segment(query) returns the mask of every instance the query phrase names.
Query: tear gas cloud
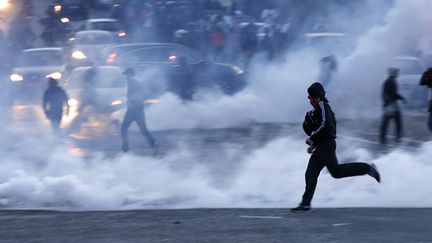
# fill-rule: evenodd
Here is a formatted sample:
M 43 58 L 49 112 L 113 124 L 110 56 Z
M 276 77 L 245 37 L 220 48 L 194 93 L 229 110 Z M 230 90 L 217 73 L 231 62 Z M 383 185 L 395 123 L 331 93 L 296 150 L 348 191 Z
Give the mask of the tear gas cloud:
M 43 208 L 50 207 L 75 210 L 152 208 L 231 207 L 286 207 L 298 204 L 304 188 L 304 174 L 309 156 L 305 151 L 304 138 L 293 136 L 276 139 L 245 154 L 233 143 L 227 142 L 222 154 L 201 157 L 196 150 L 185 145 L 161 158 L 141 157 L 130 154 L 109 158 L 97 153 L 90 158 L 73 157 L 67 151 L 67 144 L 61 144 L 44 137 L 38 139 L 19 135 L 16 128 L 1 131 L 0 144 L 14 144 L 0 149 L 0 204 L 13 208 Z M 195 102 L 182 103 L 175 96 L 168 94 L 162 96 L 160 104 L 150 107 L 147 111 L 147 119 L 150 130 L 228 127 L 244 124 L 251 121 L 262 122 L 300 122 L 309 106 L 305 89 L 317 78 L 319 54 L 307 48 L 301 48 L 288 54 L 285 62 L 274 64 L 254 64 L 250 72 L 250 84 L 245 91 L 231 97 L 202 94 Z M 385 78 L 387 65 L 393 57 L 409 49 L 406 41 L 415 46 L 414 40 L 422 35 L 422 29 L 430 18 L 426 12 L 430 5 L 428 0 L 401 1 L 390 9 L 383 22 L 371 28 L 357 39 L 350 54 L 341 58 L 339 71 L 336 78 L 328 88 L 329 98 L 338 117 L 343 116 L 353 118 L 365 107 L 378 107 L 364 113 L 370 117 L 378 111 L 380 85 Z M 376 157 L 369 151 L 355 144 L 338 150 L 340 162 L 351 161 L 374 161 L 381 171 L 383 182 L 379 185 L 371 178 L 367 176 L 335 180 L 324 170 L 313 201 L 315 207 L 354 206 L 391 207 L 420 207 L 432 205 L 428 178 L 432 171 L 429 161 L 432 143 L 424 143 L 415 153 L 398 149 L 390 153 Z M 213 173 L 214 165 L 205 162 L 210 159 L 221 160 L 221 168 L 228 161 L 232 162 L 220 173 Z M 377 10 L 374 1 L 369 1 L 369 9 L 372 15 Z M 339 22 L 347 22 L 344 18 Z M 30 152 L 24 148 L 32 148 Z

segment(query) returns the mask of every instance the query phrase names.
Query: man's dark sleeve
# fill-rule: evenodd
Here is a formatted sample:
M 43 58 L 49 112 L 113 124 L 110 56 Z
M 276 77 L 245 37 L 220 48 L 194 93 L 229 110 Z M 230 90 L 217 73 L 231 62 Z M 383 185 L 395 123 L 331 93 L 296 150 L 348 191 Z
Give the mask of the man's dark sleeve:
M 320 101 L 319 103 L 319 107 L 321 114 L 321 121 L 319 127 L 314 131 L 313 131 L 311 136 L 310 137 L 310 138 L 314 143 L 320 140 L 330 127 L 331 125 L 331 121 L 332 117 L 330 115 L 328 110 L 327 110 L 325 105 L 323 101 Z
M 305 116 L 305 118 L 303 124 L 303 129 L 305 133 L 309 136 L 312 134 L 313 128 L 313 119 L 311 114 L 309 113 L 311 112 L 307 112 Z

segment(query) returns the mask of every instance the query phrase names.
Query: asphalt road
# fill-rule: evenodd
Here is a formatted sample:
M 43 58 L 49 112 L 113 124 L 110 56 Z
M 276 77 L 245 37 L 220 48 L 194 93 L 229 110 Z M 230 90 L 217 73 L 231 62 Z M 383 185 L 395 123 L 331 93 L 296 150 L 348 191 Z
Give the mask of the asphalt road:
M 288 209 L 206 209 L 160 210 L 90 212 L 23 211 L 0 211 L 0 242 L 151 242 L 305 242 L 338 242 L 345 243 L 350 242 L 409 243 L 432 242 L 432 233 L 429 228 L 432 220 L 432 209 L 396 209 L 360 208 L 321 209 L 308 213 L 290 213 Z

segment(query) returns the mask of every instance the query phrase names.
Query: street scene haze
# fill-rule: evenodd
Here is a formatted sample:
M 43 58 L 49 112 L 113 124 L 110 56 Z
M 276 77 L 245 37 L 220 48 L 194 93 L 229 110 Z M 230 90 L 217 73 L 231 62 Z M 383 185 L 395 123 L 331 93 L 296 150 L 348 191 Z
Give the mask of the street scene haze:
M 428 226 L 432 216 L 432 141 L 432 0 L 324 0 L 0 0 L 0 220 L 0 242 L 432 242 Z

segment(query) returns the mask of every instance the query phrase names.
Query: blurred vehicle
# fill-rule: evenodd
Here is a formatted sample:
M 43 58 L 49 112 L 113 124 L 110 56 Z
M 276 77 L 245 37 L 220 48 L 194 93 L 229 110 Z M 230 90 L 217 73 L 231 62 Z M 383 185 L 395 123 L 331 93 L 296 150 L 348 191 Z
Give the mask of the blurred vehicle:
M 28 97 L 36 97 L 41 98 L 42 92 L 47 84 L 46 80 L 49 77 L 59 80 L 65 76 L 67 65 L 65 56 L 62 48 L 36 48 L 32 49 L 23 50 L 9 76 L 10 81 L 12 84 L 12 92 L 19 96 Z
M 72 70 L 64 84 L 64 87 L 69 95 L 69 105 L 78 109 L 81 110 L 87 106 L 90 106 L 99 112 L 112 112 L 120 108 L 125 105 L 126 95 L 126 79 L 123 77 L 114 76 L 110 73 L 110 69 L 101 69 L 96 66 L 88 66 L 86 67 L 78 67 Z
M 91 1 L 89 0 L 56 0 L 53 6 L 52 7 L 54 12 L 59 18 L 59 19 L 63 18 L 67 18 L 70 20 L 82 20 L 87 19 L 89 14 L 89 10 L 91 6 Z
M 200 91 L 206 90 L 214 92 L 218 90 L 225 94 L 234 94 L 243 89 L 246 84 L 244 72 L 241 68 L 233 65 L 206 61 L 190 48 L 180 45 L 172 44 L 159 43 L 155 44 L 130 44 L 116 45 L 105 49 L 102 53 L 101 61 L 97 64 L 99 75 L 105 80 L 124 80 L 124 76 L 122 73 L 124 69 L 130 67 L 134 68 L 139 79 L 143 80 L 143 85 L 145 85 L 149 98 L 156 98 L 165 92 L 169 91 L 185 99 L 191 98 L 182 96 L 184 90 L 190 87 L 195 88 Z M 75 69 L 70 82 L 74 82 L 73 79 L 80 80 L 86 75 L 83 69 Z M 182 66 L 178 60 L 184 60 L 188 63 Z M 180 77 L 189 77 L 187 79 Z
M 121 7 L 119 6 L 122 5 L 127 1 L 125 0 L 94 0 L 93 5 L 93 7 L 101 9 L 112 9 L 117 7 Z
M 346 34 L 337 32 L 311 32 L 305 34 L 305 44 L 309 47 L 314 49 L 323 57 L 325 56 L 336 55 L 344 52 L 347 46 Z
M 427 107 L 428 97 L 428 91 L 423 87 L 419 85 L 419 81 L 423 72 L 426 70 L 426 67 L 422 61 L 418 57 L 412 56 L 399 56 L 395 58 L 392 67 L 396 67 L 400 69 L 399 76 L 397 80 L 399 92 L 402 96 L 406 98 L 407 103 L 404 107 L 411 108 L 415 108 L 422 109 Z
M 102 50 L 108 47 L 117 43 L 117 39 L 112 33 L 108 31 L 96 30 L 91 30 L 87 31 L 82 31 L 76 32 L 74 36 L 70 40 L 71 49 L 70 54 L 71 62 L 73 66 L 87 65 L 96 62 Z
M 234 94 L 240 91 L 246 85 L 244 71 L 240 68 L 234 65 L 222 63 L 216 63 L 205 60 L 196 52 L 192 49 L 182 45 L 163 43 L 156 43 L 152 44 L 127 44 L 114 46 L 103 51 L 104 65 L 108 65 L 120 67 L 122 71 L 126 67 L 133 67 L 142 77 L 153 82 L 152 87 L 157 87 L 160 82 L 164 83 L 166 90 L 171 91 L 178 94 L 178 90 L 182 90 L 182 87 L 177 87 L 181 83 L 179 76 L 183 75 L 185 70 L 190 72 L 190 82 L 193 82 L 197 89 L 207 89 L 214 90 L 215 88 L 220 90 L 226 94 Z M 190 85 L 192 84 L 184 81 L 183 85 Z
M 87 19 L 81 27 L 80 30 L 99 30 L 108 31 L 112 33 L 116 36 L 121 39 L 125 39 L 127 35 L 127 34 L 121 24 L 115 19 L 106 19 L 101 18 L 101 19 Z

